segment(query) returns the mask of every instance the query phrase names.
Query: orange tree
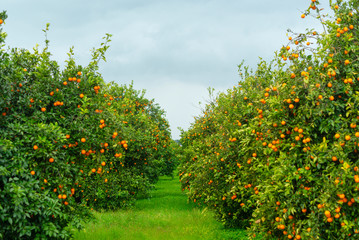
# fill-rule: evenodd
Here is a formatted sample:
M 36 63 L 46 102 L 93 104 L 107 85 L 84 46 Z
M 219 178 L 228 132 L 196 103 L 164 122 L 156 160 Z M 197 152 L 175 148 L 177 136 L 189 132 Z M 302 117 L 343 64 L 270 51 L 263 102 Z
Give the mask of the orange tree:
M 358 165 L 357 151 L 359 134 L 356 126 L 358 119 L 357 104 L 358 72 L 358 31 L 354 26 L 358 21 L 358 1 L 339 1 L 331 5 L 334 12 L 334 17 L 324 22 L 325 32 L 318 36 L 316 32 L 310 31 L 306 34 L 294 35 L 291 41 L 298 47 L 291 52 L 286 49 L 282 51 L 282 58 L 291 60 L 288 69 L 291 77 L 278 79 L 277 85 L 281 87 L 279 95 L 283 98 L 282 110 L 287 111 L 288 121 L 288 132 L 283 141 L 283 151 L 278 158 L 273 158 L 273 175 L 264 181 L 260 188 L 260 193 L 257 199 L 260 204 L 254 213 L 251 231 L 254 233 L 265 232 L 267 238 L 300 239 L 346 239 L 358 233 L 357 210 L 356 205 L 359 199 L 357 175 Z M 313 1 L 306 14 L 313 10 L 322 18 L 318 5 L 318 1 Z M 305 52 L 313 38 L 319 46 L 309 52 Z
M 267 158 L 263 157 L 261 150 L 268 133 L 263 131 L 264 127 L 267 123 L 263 121 L 263 115 L 268 109 L 262 92 L 270 87 L 270 81 L 272 72 L 270 68 L 265 62 L 261 62 L 254 76 L 250 77 L 246 71 L 247 78 L 241 85 L 221 94 L 207 106 L 202 117 L 198 118 L 190 130 L 182 134 L 181 142 L 184 148 L 182 156 L 183 161 L 180 167 L 180 177 L 184 189 L 189 189 L 190 198 L 197 202 L 202 202 L 214 209 L 219 220 L 227 226 L 247 226 L 249 220 L 256 205 L 252 195 L 258 194 L 258 185 L 263 177 L 268 174 L 269 166 Z M 277 138 L 269 145 L 274 149 L 267 154 L 278 155 L 277 143 L 279 139 Z M 271 122 L 269 128 L 274 128 Z
M 91 216 L 88 206 L 99 208 L 117 208 L 128 204 L 137 197 L 146 195 L 150 185 L 162 174 L 162 170 L 173 157 L 173 150 L 166 147 L 172 144 L 168 124 L 158 106 L 146 99 L 131 87 L 119 86 L 112 83 L 106 84 L 98 71 L 98 62 L 103 59 L 110 40 L 110 35 L 105 36 L 102 47 L 93 51 L 92 60 L 86 67 L 76 65 L 71 48 L 65 69 L 61 71 L 57 63 L 50 59 L 51 54 L 48 50 L 48 39 L 43 50 L 36 48 L 31 52 L 25 49 L 15 49 L 5 50 L 4 41 L 6 34 L 1 31 L 0 96 L 0 162 L 0 238 L 9 239 L 32 239 L 36 238 L 57 239 L 65 239 L 70 238 L 69 225 L 80 229 L 81 222 Z M 1 24 L 6 20 L 6 12 L 0 14 Z
M 242 74 L 243 80 L 238 87 L 218 96 L 216 100 L 207 107 L 205 115 L 192 125 L 191 129 L 182 135 L 182 141 L 185 147 L 180 173 L 182 184 L 190 190 L 190 197 L 201 200 L 214 208 L 223 221 L 232 225 L 237 225 L 250 220 L 251 239 L 260 234 L 266 239 L 344 239 L 358 233 L 357 211 L 355 207 L 358 201 L 358 172 L 357 152 L 359 132 L 357 128 L 358 114 L 357 110 L 358 62 L 358 32 L 354 24 L 358 22 L 358 1 L 339 1 L 332 5 L 334 12 L 334 18 L 325 21 L 319 9 L 319 1 L 311 1 L 310 7 L 301 18 L 305 18 L 313 9 L 322 21 L 325 31 L 321 34 L 311 30 L 304 34 L 291 34 L 289 39 L 294 46 L 293 51 L 290 46 L 284 47 L 269 66 L 263 63 L 259 64 L 256 72 L 249 72 L 246 68 Z

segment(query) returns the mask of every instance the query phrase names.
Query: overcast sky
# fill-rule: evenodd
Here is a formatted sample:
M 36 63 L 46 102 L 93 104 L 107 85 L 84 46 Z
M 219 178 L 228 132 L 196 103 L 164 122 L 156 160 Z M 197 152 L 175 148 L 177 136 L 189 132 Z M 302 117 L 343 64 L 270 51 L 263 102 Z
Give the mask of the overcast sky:
M 93 47 L 98 47 L 107 32 L 113 35 L 107 55 L 107 62 L 100 65 L 100 71 L 106 82 L 114 81 L 120 84 L 129 84 L 133 80 L 135 89 L 146 89 L 146 97 L 160 104 L 165 111 L 171 127 L 173 139 L 178 139 L 180 132 L 177 127 L 187 129 L 195 116 L 200 114 L 200 102 L 205 102 L 208 97 L 207 87 L 212 87 L 219 91 L 223 91 L 237 84 L 239 80 L 237 66 L 244 59 L 245 64 L 255 68 L 259 56 L 267 60 L 272 58 L 275 52 L 288 42 L 286 34 L 288 28 L 300 33 L 307 28 L 315 28 L 321 33 L 320 23 L 315 19 L 310 17 L 300 19 L 301 12 L 308 8 L 311 0 L 253 0 L 249 1 L 235 0 L 112 0 L 103 1 L 81 0 L 1 0 L 1 10 L 6 10 L 9 16 L 3 29 L 8 33 L 6 44 L 10 46 L 32 49 L 37 43 L 44 47 L 44 35 L 42 31 L 47 23 L 51 23 L 48 37 L 53 58 L 63 64 L 67 57 L 66 53 L 72 45 L 75 49 L 75 58 L 78 64 L 87 65 L 91 58 L 90 51 Z

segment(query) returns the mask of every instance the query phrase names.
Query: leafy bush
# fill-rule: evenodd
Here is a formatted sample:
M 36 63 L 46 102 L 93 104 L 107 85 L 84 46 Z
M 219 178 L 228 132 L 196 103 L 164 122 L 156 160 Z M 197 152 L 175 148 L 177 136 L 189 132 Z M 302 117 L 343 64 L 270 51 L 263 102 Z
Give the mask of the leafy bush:
M 81 228 L 81 222 L 91 218 L 91 209 L 114 209 L 129 205 L 137 198 L 146 196 L 151 186 L 166 167 L 170 173 L 169 162 L 174 156 L 174 149 L 167 147 L 172 145 L 168 123 L 164 117 L 164 113 L 157 105 L 144 97 L 144 92 L 134 90 L 132 86 L 119 86 L 114 83 L 105 83 L 98 71 L 98 61 L 105 59 L 104 55 L 109 46 L 111 35 L 106 35 L 100 48 L 93 50 L 91 62 L 85 67 L 76 65 L 71 48 L 64 70 L 60 70 L 58 63 L 50 59 L 51 55 L 48 49 L 49 40 L 45 40 L 45 48 L 41 50 L 37 47 L 31 52 L 25 49 L 5 49 L 5 44 L 1 45 L 0 58 L 0 176 L 0 239 L 67 239 L 71 237 L 68 226 Z M 0 42 L 4 43 L 5 35 L 0 24 Z M 0 14 L 1 23 L 6 20 L 6 11 Z
M 289 42 L 295 46 L 293 50 L 289 45 L 282 48 L 271 63 L 261 62 L 254 72 L 240 66 L 240 73 L 243 79 L 238 86 L 219 95 L 216 99 L 206 106 L 203 116 L 197 118 L 189 131 L 183 133 L 181 141 L 184 147 L 180 174 L 183 187 L 189 189 L 189 197 L 196 201 L 202 202 L 214 209 L 221 220 L 228 226 L 247 226 L 253 239 L 260 235 L 265 239 L 340 239 L 357 238 L 359 224 L 357 220 L 358 188 L 358 142 L 359 132 L 357 128 L 358 118 L 358 71 L 359 67 L 357 54 L 359 49 L 357 24 L 359 2 L 354 0 L 336 2 L 330 6 L 334 9 L 334 16 L 322 22 L 325 30 L 321 35 L 312 29 L 302 35 L 290 32 Z M 312 1 L 310 6 L 302 17 L 303 19 L 315 10 L 319 19 L 323 19 L 318 1 Z

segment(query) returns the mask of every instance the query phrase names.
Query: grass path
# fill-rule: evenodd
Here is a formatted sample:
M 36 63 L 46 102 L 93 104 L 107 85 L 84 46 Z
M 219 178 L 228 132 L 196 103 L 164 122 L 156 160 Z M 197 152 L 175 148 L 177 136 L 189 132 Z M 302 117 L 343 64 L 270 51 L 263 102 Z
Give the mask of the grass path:
M 173 239 L 178 240 L 197 240 L 201 239 L 208 240 L 215 240 L 246 239 L 245 234 L 243 230 L 227 230 L 223 228 L 221 224 L 214 219 L 212 213 L 188 203 L 185 194 L 181 192 L 178 178 L 161 177 L 154 190 L 150 199 L 138 200 L 133 208 L 126 210 L 121 210 L 114 212 L 95 213 L 97 221 L 87 224 L 84 230 L 75 233 L 75 240 L 89 239 L 98 240 L 145 240 L 149 239 L 154 240 L 169 240 Z

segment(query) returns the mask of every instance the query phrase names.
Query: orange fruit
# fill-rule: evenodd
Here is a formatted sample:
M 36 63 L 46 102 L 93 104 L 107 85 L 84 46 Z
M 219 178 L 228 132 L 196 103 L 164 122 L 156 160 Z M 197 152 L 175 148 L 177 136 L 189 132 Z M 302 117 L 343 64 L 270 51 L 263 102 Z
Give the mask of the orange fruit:
M 35 171 L 32 170 L 30 173 L 31 175 L 35 175 Z
M 51 157 L 49 160 L 50 163 L 53 163 L 54 161 L 53 157 L 52 159 Z
M 37 150 L 38 148 L 37 144 L 36 146 L 35 144 L 33 147 L 34 150 Z
M 327 218 L 331 217 L 331 215 L 330 211 L 326 210 L 324 213 Z
M 85 138 L 81 138 L 81 142 L 84 142 L 82 143 L 86 142 L 86 139 Z

